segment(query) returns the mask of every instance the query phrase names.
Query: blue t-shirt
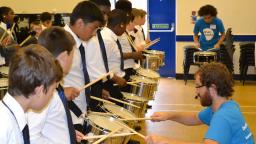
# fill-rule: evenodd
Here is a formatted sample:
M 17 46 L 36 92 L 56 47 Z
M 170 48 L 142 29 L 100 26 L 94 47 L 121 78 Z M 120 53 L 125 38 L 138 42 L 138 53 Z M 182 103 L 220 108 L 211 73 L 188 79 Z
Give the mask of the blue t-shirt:
M 216 141 L 221 144 L 254 144 L 254 139 L 252 134 L 241 112 L 238 104 L 232 100 L 229 101 L 221 105 L 221 107 L 214 113 L 211 108 L 212 107 L 209 107 L 203 110 L 199 113 L 199 119 L 204 123 L 209 126 L 208 130 L 205 135 L 204 139 L 210 139 Z
M 217 17 L 213 18 L 213 19 L 212 23 L 207 23 L 205 22 L 203 17 L 199 19 L 198 19 L 195 24 L 194 29 L 194 34 L 197 35 L 198 35 L 199 31 L 201 34 L 199 40 L 200 46 L 202 50 L 207 50 L 214 47 L 214 45 L 218 42 L 219 38 L 220 38 L 219 33 L 225 33 L 225 30 L 222 21 L 218 18 Z

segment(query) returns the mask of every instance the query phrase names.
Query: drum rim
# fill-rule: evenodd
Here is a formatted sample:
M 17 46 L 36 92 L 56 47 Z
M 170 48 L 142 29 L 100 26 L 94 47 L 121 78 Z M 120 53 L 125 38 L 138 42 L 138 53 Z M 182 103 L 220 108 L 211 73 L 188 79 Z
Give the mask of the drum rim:
M 136 102 L 146 102 L 149 100 L 145 99 L 147 98 L 141 97 L 133 93 L 123 92 L 121 93 L 123 94 L 125 99 L 130 100 Z M 133 94 L 131 95 L 139 98 L 143 100 L 140 101 L 134 99 L 130 99 L 124 96 L 127 96 L 128 93 L 128 95 Z

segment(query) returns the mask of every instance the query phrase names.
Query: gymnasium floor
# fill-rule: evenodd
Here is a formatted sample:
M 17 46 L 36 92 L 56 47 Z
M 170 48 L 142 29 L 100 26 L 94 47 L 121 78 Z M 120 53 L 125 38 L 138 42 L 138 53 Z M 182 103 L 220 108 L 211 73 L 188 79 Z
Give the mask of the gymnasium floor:
M 162 78 L 160 82 L 156 95 L 156 99 L 153 103 L 152 109 L 148 111 L 146 116 L 150 116 L 154 111 L 174 111 L 193 112 L 197 112 L 204 108 L 200 106 L 199 100 L 194 99 L 195 93 L 194 85 L 194 81 L 188 81 L 187 85 L 184 85 L 184 80 L 179 80 L 167 78 Z M 142 128 L 141 133 L 146 135 L 151 134 L 156 134 L 174 138 L 190 142 L 202 142 L 204 134 L 207 130 L 207 126 L 194 126 L 190 127 L 188 126 L 184 126 L 175 122 L 170 121 L 153 123 L 153 122 L 148 121 L 142 124 Z M 255 138 L 256 132 L 256 82 L 247 81 L 244 87 L 239 81 L 235 81 L 235 88 L 234 86 L 235 91 L 233 95 L 233 99 L 240 104 L 243 113 L 250 128 Z M 141 144 L 146 143 L 142 139 L 135 135 L 135 139 L 140 140 Z

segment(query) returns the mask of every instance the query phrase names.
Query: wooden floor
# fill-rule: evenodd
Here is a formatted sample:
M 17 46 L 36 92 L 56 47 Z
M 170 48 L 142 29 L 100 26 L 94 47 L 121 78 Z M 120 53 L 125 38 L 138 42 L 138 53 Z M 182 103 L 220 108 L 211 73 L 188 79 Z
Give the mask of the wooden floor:
M 153 102 L 153 107 L 147 112 L 146 116 L 150 116 L 154 111 L 174 111 L 193 112 L 197 112 L 199 111 L 204 108 L 200 106 L 200 102 L 198 100 L 194 99 L 195 93 L 194 85 L 194 81 L 188 81 L 187 85 L 184 85 L 184 81 L 172 79 L 165 78 L 160 80 L 160 83 L 156 94 L 156 98 Z M 205 133 L 207 129 L 207 126 L 186 126 L 170 121 L 153 123 L 153 122 L 148 121 L 143 123 L 142 124 L 142 129 L 140 132 L 145 135 L 152 134 L 156 134 L 178 139 L 190 142 L 202 142 Z M 241 109 L 250 128 L 254 136 L 256 135 L 256 82 L 246 82 L 245 87 L 239 82 L 235 82 L 234 92 L 233 99 L 241 105 Z M 146 143 L 140 138 L 135 135 L 134 139 L 139 140 L 141 144 Z

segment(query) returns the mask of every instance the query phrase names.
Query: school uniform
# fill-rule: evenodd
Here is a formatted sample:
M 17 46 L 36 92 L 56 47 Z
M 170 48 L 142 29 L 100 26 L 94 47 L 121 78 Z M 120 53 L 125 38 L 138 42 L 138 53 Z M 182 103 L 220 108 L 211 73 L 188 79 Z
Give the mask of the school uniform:
M 30 131 L 30 136 L 31 144 L 48 144 L 50 143 L 55 144 L 59 143 L 60 144 L 76 144 L 75 130 L 72 121 L 71 115 L 67 105 L 67 101 L 62 88 L 58 87 L 54 92 L 53 96 L 49 103 L 42 111 L 38 112 L 37 112 L 30 110 L 28 113 L 28 123 Z
M 0 130 L 0 140 L 1 144 L 30 144 L 29 139 L 29 130 L 28 128 L 26 116 L 24 111 L 20 104 L 8 93 L 7 92 L 2 101 L 0 101 L 0 113 L 1 117 Z

